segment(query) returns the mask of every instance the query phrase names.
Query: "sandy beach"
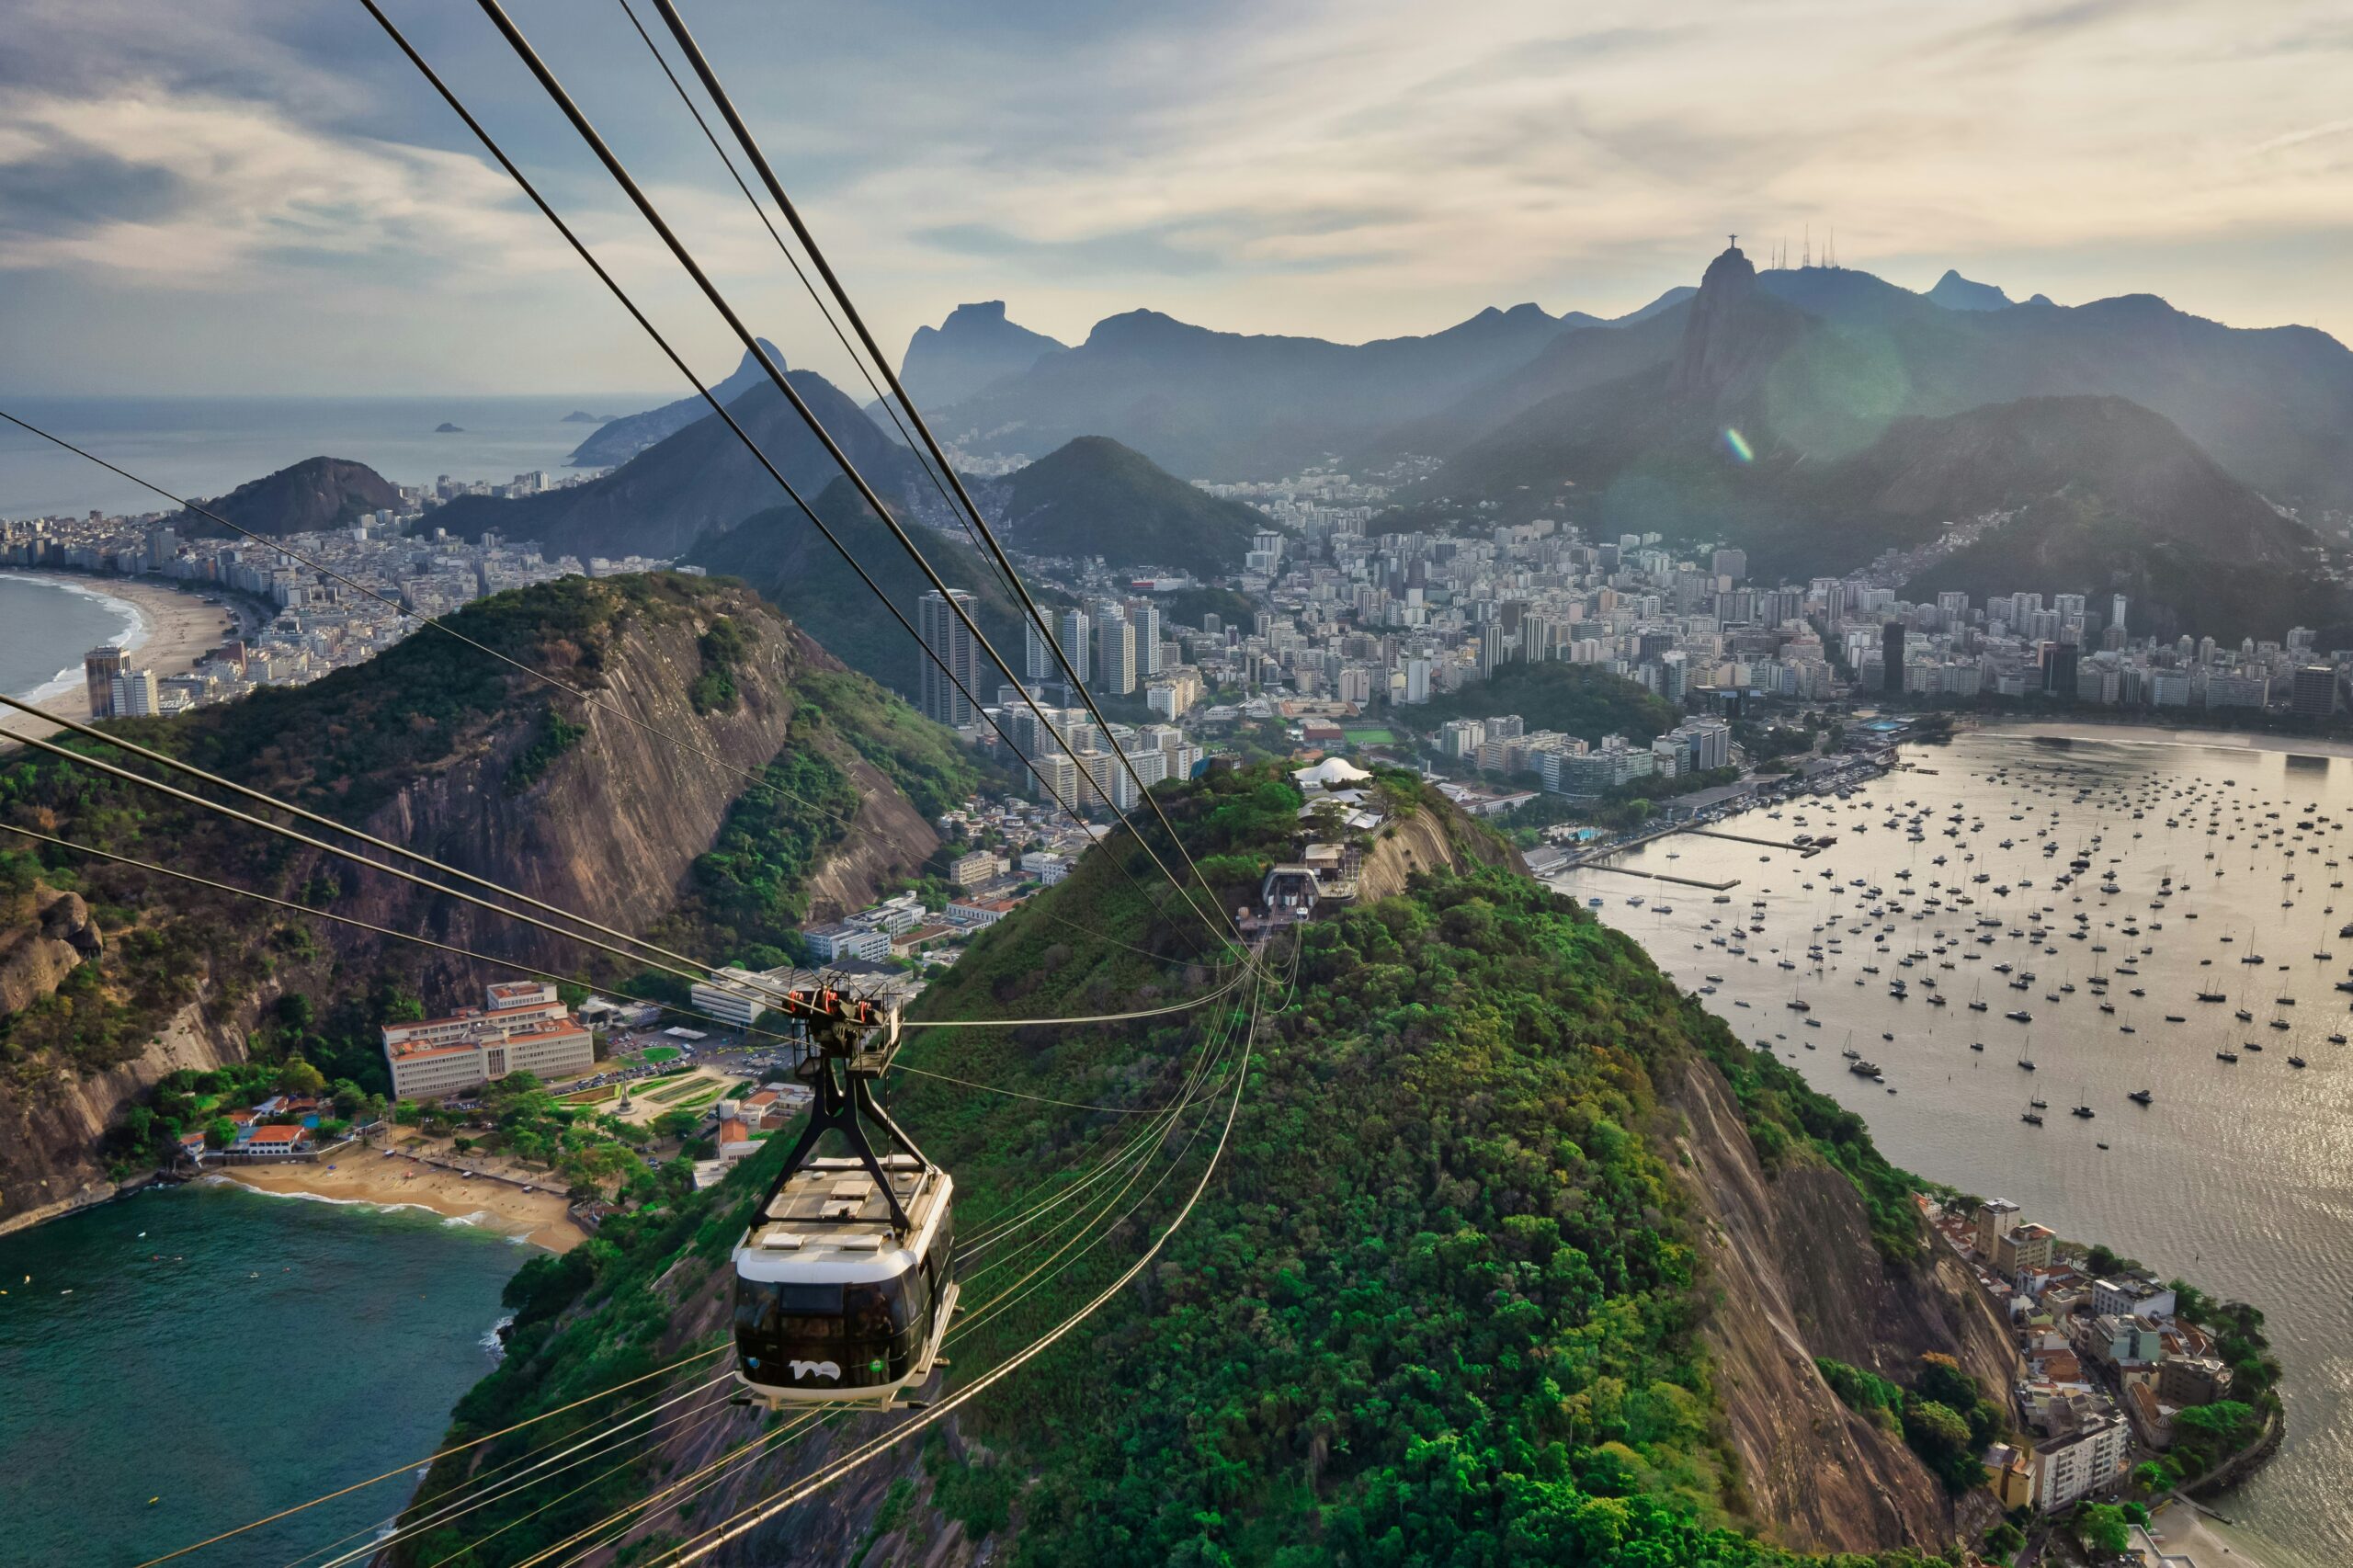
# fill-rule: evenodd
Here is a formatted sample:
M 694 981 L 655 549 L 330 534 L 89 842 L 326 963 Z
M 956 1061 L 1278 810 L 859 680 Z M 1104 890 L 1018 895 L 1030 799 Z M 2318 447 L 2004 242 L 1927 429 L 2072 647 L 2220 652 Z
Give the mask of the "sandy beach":
M 2187 1556 L 2200 1568 L 2267 1568 L 2268 1557 L 2252 1551 L 2244 1535 L 2228 1530 L 2214 1520 L 2177 1502 L 2161 1508 L 2152 1520 L 2151 1532 L 2163 1552 Z
M 137 613 L 141 629 L 128 640 L 134 665 L 167 676 L 190 671 L 206 653 L 248 628 L 254 612 L 227 598 L 217 604 L 207 603 L 199 592 L 169 585 L 162 579 L 129 578 L 17 569 L 13 574 L 70 583 L 129 605 Z M 91 717 L 86 687 L 77 683 L 61 693 L 53 690 L 36 699 L 42 707 L 74 720 L 86 722 Z M 13 710 L 0 711 L 0 735 L 55 733 L 58 727 Z
M 507 1183 L 478 1177 L 470 1181 L 459 1173 L 429 1166 L 371 1147 L 344 1151 L 332 1162 L 239 1165 L 218 1170 L 222 1177 L 266 1192 L 385 1205 L 415 1205 L 452 1218 L 483 1217 L 478 1222 L 506 1233 L 523 1235 L 533 1244 L 553 1252 L 565 1252 L 586 1238 L 568 1215 L 566 1197 L 559 1190 L 525 1191 Z

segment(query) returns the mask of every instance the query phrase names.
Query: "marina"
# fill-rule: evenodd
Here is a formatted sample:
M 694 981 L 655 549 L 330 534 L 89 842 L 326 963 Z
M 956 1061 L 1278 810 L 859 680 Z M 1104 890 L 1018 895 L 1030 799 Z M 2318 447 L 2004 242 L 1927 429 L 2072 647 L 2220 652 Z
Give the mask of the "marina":
M 1622 869 L 1674 866 L 1684 877 L 1745 877 L 1745 911 L 1699 902 L 1672 913 L 1631 904 L 1587 866 L 1553 881 L 1628 933 L 1750 1044 L 1770 1049 L 1822 1092 L 1864 1116 L 1889 1158 L 1930 1180 L 2019 1202 L 2069 1236 L 2105 1242 L 2160 1270 L 2260 1305 L 2286 1366 L 2290 1437 L 2279 1458 L 2221 1505 L 2264 1539 L 2267 1564 L 2353 1562 L 2353 1504 L 2334 1483 L 2353 1465 L 2353 1050 L 2345 1045 L 2353 951 L 2332 951 L 2353 923 L 2353 763 L 2243 748 L 2032 739 L 1967 733 L 1918 767 L 1728 820 L 1730 834 L 1677 834 L 1629 850 Z M 1836 837 L 1829 850 L 1791 845 L 1761 866 L 1743 827 Z M 1821 1028 L 1877 1042 L 1869 1061 L 1814 1050 Z

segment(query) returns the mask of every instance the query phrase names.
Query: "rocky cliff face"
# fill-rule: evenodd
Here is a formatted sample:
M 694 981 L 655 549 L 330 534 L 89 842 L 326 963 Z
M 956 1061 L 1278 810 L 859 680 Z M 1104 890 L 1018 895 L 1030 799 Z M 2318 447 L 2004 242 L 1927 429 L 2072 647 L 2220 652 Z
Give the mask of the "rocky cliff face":
M 616 929 L 641 933 L 679 906 L 696 858 L 710 847 L 730 809 L 785 745 L 804 676 L 842 671 L 838 662 L 748 592 L 714 587 L 666 607 L 655 603 L 618 621 L 593 660 L 601 704 L 556 699 L 581 732 L 544 767 L 529 756 L 549 734 L 535 694 L 460 735 L 447 759 L 417 772 L 365 818 L 369 832 Z M 244 1060 L 246 1030 L 283 986 L 320 998 L 362 984 L 381 958 L 436 1006 L 479 1004 L 485 965 L 321 922 L 313 958 L 277 953 L 265 980 L 235 988 L 236 1005 L 223 1007 L 215 975 L 197 975 L 196 1000 L 157 1028 L 136 1055 L 104 1071 L 79 1070 L 55 1051 L 12 1047 L 0 1063 L 0 1229 L 26 1223 L 112 1190 L 99 1141 L 124 1110 L 169 1072 Z M 277 873 L 289 890 L 339 884 L 334 912 L 559 974 L 581 973 L 596 955 L 583 945 L 320 853 L 305 851 Z M 819 744 L 852 781 L 860 801 L 844 836 L 819 856 L 808 881 L 813 914 L 824 918 L 870 901 L 883 883 L 915 871 L 938 846 L 933 828 L 889 779 L 833 730 Z M 0 1016 L 46 999 L 102 946 L 83 897 L 40 888 L 0 921 Z M 700 639 L 721 615 L 742 631 L 730 702 L 699 713 L 688 689 L 706 671 Z M 245 903 L 215 911 L 256 945 L 267 924 Z M 256 861 L 200 868 L 249 886 L 269 880 Z M 176 889 L 131 901 L 162 917 L 183 909 Z M 86 827 L 52 820 L 48 825 L 78 841 L 92 836 Z
M 120 1111 L 168 1074 L 183 1068 L 205 1070 L 244 1058 L 243 1032 L 232 1025 L 216 1024 L 193 1005 L 174 1017 L 135 1059 L 103 1073 L 84 1074 L 51 1062 L 18 1064 L 0 1085 L 0 1233 L 15 1231 L 110 1197 L 118 1190 L 97 1145 Z
M 1403 892 L 1408 878 L 1416 872 L 1448 869 L 1461 870 L 1474 865 L 1500 866 L 1525 872 L 1525 863 L 1507 842 L 1485 833 L 1451 808 L 1441 811 L 1426 807 L 1393 822 L 1393 832 L 1385 830 L 1365 858 L 1358 874 L 1358 902 L 1370 903 Z
M 1953 1504 L 1904 1444 L 1846 1406 L 1815 1369 L 1814 1358 L 1826 1357 L 1896 1378 L 1931 1351 L 1951 1355 L 1986 1387 L 2007 1388 L 2018 1366 L 2006 1336 L 1957 1266 L 1943 1258 L 1915 1275 L 1892 1271 L 1875 1250 L 1862 1201 L 1847 1176 L 1823 1165 L 1793 1165 L 1767 1176 L 1723 1079 L 1711 1064 L 1685 1062 L 1680 1078 L 1657 1082 L 1662 1106 L 1684 1122 L 1677 1142 L 1685 1158 L 1715 1304 L 1705 1332 L 1718 1362 L 1716 1382 L 1752 1506 L 1782 1543 L 1804 1551 L 1868 1551 L 1904 1545 L 1938 1551 L 1954 1537 Z M 1991 1525 L 1989 1494 L 1963 1499 L 1976 1530 Z
M 508 778 L 535 736 L 529 733 L 485 733 L 467 757 L 414 782 L 368 821 L 369 830 L 528 895 L 629 932 L 643 931 L 678 904 L 694 860 L 710 846 L 730 807 L 783 746 L 799 700 L 792 685 L 799 674 L 843 667 L 806 636 L 747 594 L 710 608 L 730 613 L 749 634 L 750 647 L 732 675 L 739 696 L 729 709 L 699 714 L 688 691 L 703 668 L 697 642 L 709 619 L 631 620 L 603 656 L 603 705 L 565 704 L 586 733 L 525 790 L 511 790 Z M 862 801 L 847 837 L 821 860 L 812 881 L 813 913 L 822 918 L 870 902 L 882 882 L 915 871 L 938 845 L 935 831 L 887 778 L 844 746 L 834 761 L 851 774 Z M 592 955 L 581 945 L 389 879 L 363 873 L 358 916 L 559 972 L 572 972 Z M 437 969 L 449 1000 L 461 999 L 478 981 L 462 960 L 449 960 Z

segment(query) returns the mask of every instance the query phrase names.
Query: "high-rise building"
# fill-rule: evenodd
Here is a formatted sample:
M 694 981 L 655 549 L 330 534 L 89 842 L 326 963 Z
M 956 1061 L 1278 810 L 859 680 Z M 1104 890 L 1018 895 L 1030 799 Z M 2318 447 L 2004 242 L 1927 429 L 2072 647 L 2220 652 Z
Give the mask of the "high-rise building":
M 1024 622 L 1024 680 L 1034 687 L 1040 682 L 1060 678 L 1051 645 L 1035 619 Z
M 1164 621 L 1159 605 L 1146 602 L 1136 606 L 1129 617 L 1134 628 L 1138 671 L 1140 677 L 1164 674 Z
M 1882 672 L 1882 692 L 1890 696 L 1900 696 L 1904 690 L 1904 665 L 1907 629 L 1902 621 L 1891 619 L 1883 624 L 1881 631 Z
M 157 678 L 153 669 L 125 669 L 111 678 L 109 685 L 109 710 L 112 717 L 153 717 L 160 713 Z
M 1736 582 L 1745 578 L 1747 574 L 1747 562 L 1745 550 L 1733 548 L 1714 551 L 1711 559 L 1711 570 L 1713 574 L 1720 577 L 1728 577 Z
M 112 691 L 112 682 L 127 666 L 127 654 L 119 646 L 107 645 L 91 651 L 85 656 L 85 665 L 89 710 L 92 719 L 101 719 L 115 716 Z
M 1108 695 L 1124 696 L 1134 692 L 1138 682 L 1136 626 L 1123 615 L 1107 611 L 1096 628 L 1098 653 L 1097 690 Z
M 973 596 L 952 588 L 945 596 L 935 590 L 918 600 L 918 632 L 932 656 L 922 659 L 920 687 L 921 708 L 926 716 L 953 727 L 970 727 L 980 717 L 970 695 L 980 690 L 980 657 L 977 642 L 965 622 L 955 612 L 954 605 L 961 605 L 969 614 Z
M 2111 628 L 2120 631 L 2124 630 L 2128 623 L 2129 597 L 2120 593 L 2112 596 L 2109 621 Z
M 1084 611 L 1072 608 L 1060 613 L 1055 621 L 1056 640 L 1063 658 L 1076 679 L 1084 680 L 1092 669 L 1092 620 Z
M 2043 690 L 2072 699 L 2077 695 L 2080 650 L 2072 642 L 2052 642 L 2044 643 L 2041 652 Z
M 2336 711 L 2336 672 L 2330 665 L 2305 665 L 2294 670 L 2290 706 L 2291 712 L 2298 717 L 2327 718 Z

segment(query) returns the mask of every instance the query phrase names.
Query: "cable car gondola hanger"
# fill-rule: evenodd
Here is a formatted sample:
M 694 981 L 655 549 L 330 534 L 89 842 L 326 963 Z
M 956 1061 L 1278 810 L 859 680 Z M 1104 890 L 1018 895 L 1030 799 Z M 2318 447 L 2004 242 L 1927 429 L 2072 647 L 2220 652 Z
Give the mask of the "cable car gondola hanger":
M 800 1072 L 815 1093 L 810 1118 L 734 1250 L 736 1376 L 747 1396 L 773 1405 L 853 1402 L 892 1408 L 942 1364 L 938 1353 L 958 1297 L 953 1267 L 952 1178 L 929 1160 L 874 1099 L 873 1083 L 887 1070 L 903 1037 L 897 1005 L 824 983 L 788 991 L 779 1009 L 807 1023 L 810 1048 Z M 830 1131 L 847 1147 L 847 1156 L 820 1156 L 818 1147 Z M 879 1153 L 867 1130 L 880 1131 L 887 1152 Z

